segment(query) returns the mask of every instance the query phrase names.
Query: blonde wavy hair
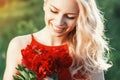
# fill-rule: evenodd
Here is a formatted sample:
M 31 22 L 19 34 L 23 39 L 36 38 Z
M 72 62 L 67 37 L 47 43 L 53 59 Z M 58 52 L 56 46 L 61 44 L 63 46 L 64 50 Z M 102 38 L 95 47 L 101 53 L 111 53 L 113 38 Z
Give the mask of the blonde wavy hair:
M 68 37 L 68 41 L 70 54 L 71 55 L 73 59 L 73 63 L 71 67 L 70 68 L 72 75 L 73 75 L 79 71 L 84 79 L 86 80 L 85 78 L 89 77 L 92 72 L 99 71 L 107 70 L 107 69 L 112 65 L 107 63 L 108 59 L 109 52 L 108 43 L 106 40 L 104 33 L 104 19 L 102 15 L 100 13 L 99 9 L 98 9 L 94 0 L 76 0 L 78 4 L 79 8 L 79 15 L 77 23 L 75 29 L 69 33 Z
M 100 71 L 105 70 L 107 70 L 111 65 L 112 64 L 107 64 L 108 58 L 107 56 L 109 51 L 108 44 L 105 37 L 104 32 L 104 19 L 102 15 L 100 13 L 99 9 L 98 9 L 94 0 L 76 0 L 78 4 L 79 8 L 79 14 L 78 19 L 76 25 L 76 27 L 69 33 L 67 38 L 69 47 L 69 51 L 71 56 L 73 59 L 73 63 L 71 67 L 70 68 L 71 73 L 73 76 L 74 79 L 74 74 L 75 74 L 79 71 L 81 74 L 81 79 L 84 80 L 90 80 L 88 79 L 92 72 Z M 44 4 L 45 3 L 49 0 L 44 0 Z M 106 55 L 105 53 L 106 51 Z

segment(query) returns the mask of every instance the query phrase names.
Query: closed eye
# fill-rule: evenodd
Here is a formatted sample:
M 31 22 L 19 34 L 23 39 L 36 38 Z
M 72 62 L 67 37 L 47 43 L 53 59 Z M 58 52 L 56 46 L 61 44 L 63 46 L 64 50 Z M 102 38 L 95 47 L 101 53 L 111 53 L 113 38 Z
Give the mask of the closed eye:
M 51 12 L 55 14 L 57 14 L 59 12 L 51 9 L 50 10 Z
M 69 19 L 75 19 L 77 17 L 75 16 L 67 15 L 65 16 Z

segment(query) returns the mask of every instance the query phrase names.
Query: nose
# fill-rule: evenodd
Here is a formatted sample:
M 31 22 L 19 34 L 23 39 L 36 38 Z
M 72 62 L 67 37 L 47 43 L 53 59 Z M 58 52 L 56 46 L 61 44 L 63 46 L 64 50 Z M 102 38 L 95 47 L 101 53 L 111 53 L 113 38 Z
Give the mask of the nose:
M 65 20 L 63 15 L 56 15 L 55 20 L 55 25 L 58 26 L 63 26 L 65 24 Z

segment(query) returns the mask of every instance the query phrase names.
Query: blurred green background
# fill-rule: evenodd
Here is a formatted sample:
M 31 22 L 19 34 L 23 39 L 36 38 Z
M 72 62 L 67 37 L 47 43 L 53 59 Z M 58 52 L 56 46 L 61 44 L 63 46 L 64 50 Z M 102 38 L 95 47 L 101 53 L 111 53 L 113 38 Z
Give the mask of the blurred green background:
M 0 0 L 0 80 L 2 80 L 3 75 L 5 67 L 6 55 L 7 48 L 9 43 L 12 38 L 16 36 L 30 33 L 35 32 L 39 30 L 44 27 L 44 13 L 42 8 L 43 4 L 43 0 Z M 111 48 L 110 54 L 111 52 L 110 59 L 113 63 L 113 65 L 109 70 L 105 72 L 105 79 L 108 80 L 120 80 L 120 46 L 120 25 L 120 4 L 119 0 L 96 0 L 98 7 L 102 12 L 105 18 L 105 31 L 106 36 L 110 39 L 109 45 L 110 43 L 110 47 L 114 48 L 112 50 Z

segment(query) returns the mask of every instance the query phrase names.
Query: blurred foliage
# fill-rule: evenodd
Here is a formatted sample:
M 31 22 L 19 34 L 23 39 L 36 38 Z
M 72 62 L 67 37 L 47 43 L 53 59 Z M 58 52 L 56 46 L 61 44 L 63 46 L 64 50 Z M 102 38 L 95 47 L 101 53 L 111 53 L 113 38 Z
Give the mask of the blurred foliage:
M 2 7 L 0 7 L 0 64 L 2 64 L 0 67 L 0 80 L 2 80 L 3 75 L 5 67 L 6 55 L 7 48 L 10 41 L 13 37 L 26 34 L 35 32 L 43 28 L 45 24 L 44 23 L 44 13 L 42 8 L 43 4 L 43 0 L 11 0 L 11 2 L 6 5 Z M 120 2 L 117 0 L 96 0 L 98 7 L 102 12 L 105 18 L 105 27 L 106 33 L 105 31 L 106 36 L 110 39 L 110 47 L 112 47 L 111 52 L 110 58 L 113 63 L 113 65 L 109 70 L 105 72 L 105 76 L 106 80 L 119 80 L 120 70 L 120 46 L 119 48 L 120 42 L 120 36 L 119 32 L 120 28 Z
M 0 80 L 2 80 L 3 75 L 5 67 L 6 56 L 7 48 L 11 39 L 16 36 L 23 35 L 30 33 L 36 32 L 37 31 L 41 29 L 44 25 L 44 19 L 42 5 L 43 7 L 43 0 L 13 0 L 13 2 L 9 3 L 1 8 L 0 9 L 0 64 L 3 64 L 0 67 Z
M 119 43 L 120 39 L 120 32 L 119 34 L 120 26 L 120 2 L 117 0 L 97 0 L 97 4 L 99 5 L 100 9 L 103 13 L 102 14 L 104 15 L 105 19 L 105 28 L 106 32 L 105 32 L 107 37 L 108 37 L 110 42 L 109 43 L 111 48 L 110 55 L 110 60 L 112 61 L 113 65 L 110 69 L 107 69 L 109 70 L 105 72 L 105 79 L 108 80 L 119 80 L 120 72 L 120 49 L 119 45 L 120 47 L 120 41 Z

